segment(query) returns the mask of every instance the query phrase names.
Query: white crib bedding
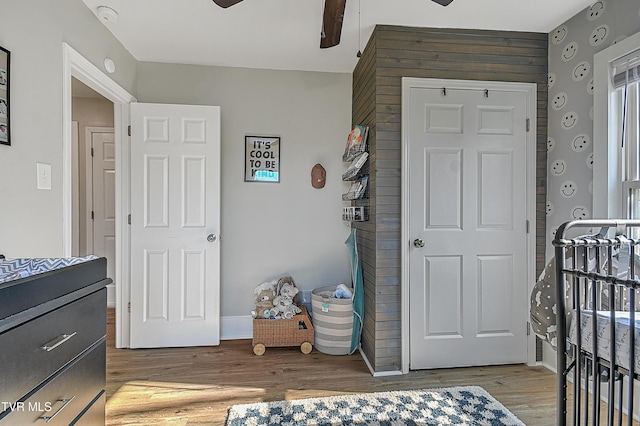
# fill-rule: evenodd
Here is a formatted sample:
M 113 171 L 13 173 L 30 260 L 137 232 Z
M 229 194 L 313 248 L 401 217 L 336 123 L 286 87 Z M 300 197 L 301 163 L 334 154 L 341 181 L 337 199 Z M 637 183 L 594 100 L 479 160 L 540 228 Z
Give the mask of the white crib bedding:
M 628 369 L 629 367 L 631 326 L 630 328 L 630 313 L 626 311 L 615 311 L 616 330 L 615 349 L 616 364 Z M 597 311 L 597 326 L 598 356 L 610 361 L 610 348 L 611 342 L 610 323 L 611 313 L 608 311 Z M 592 352 L 593 344 L 593 329 L 592 331 L 593 318 L 592 311 L 581 311 L 582 349 L 588 352 Z M 640 312 L 636 312 L 634 320 L 635 324 L 635 347 L 636 354 L 635 365 L 636 373 L 640 372 Z M 574 309 L 571 313 L 572 320 L 569 329 L 569 338 L 571 343 L 577 343 L 575 323 L 576 312 Z
M 0 259 L 0 284 L 61 268 L 92 260 L 98 257 L 94 255 L 90 255 L 83 257 L 57 258 L 28 258 Z

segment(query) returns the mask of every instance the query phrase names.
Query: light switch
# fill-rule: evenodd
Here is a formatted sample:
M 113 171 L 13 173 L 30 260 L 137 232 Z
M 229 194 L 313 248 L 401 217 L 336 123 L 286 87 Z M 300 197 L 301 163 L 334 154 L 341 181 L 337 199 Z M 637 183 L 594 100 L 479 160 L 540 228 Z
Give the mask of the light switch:
M 37 163 L 37 189 L 51 190 L 51 165 L 43 163 Z

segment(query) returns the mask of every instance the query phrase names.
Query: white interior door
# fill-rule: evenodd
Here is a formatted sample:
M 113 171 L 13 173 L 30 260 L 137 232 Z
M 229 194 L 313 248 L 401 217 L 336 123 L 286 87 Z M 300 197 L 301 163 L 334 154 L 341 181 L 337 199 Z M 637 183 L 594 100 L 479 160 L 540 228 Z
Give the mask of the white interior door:
M 131 107 L 131 295 L 130 344 L 131 348 L 215 345 L 219 344 L 219 301 L 220 163 L 220 107 L 133 103 Z
M 88 242 L 93 245 L 88 251 L 88 253 L 107 258 L 107 276 L 113 279 L 114 283 L 110 287 L 108 300 L 111 304 L 115 299 L 115 295 L 112 289 L 115 284 L 115 211 L 115 141 L 113 129 L 98 130 L 88 130 L 91 146 L 89 154 L 91 163 L 91 181 L 88 182 L 90 194 L 88 198 L 91 202 L 90 211 L 88 221 L 91 227 Z
M 454 88 L 411 88 L 410 95 L 408 158 L 409 164 L 409 266 L 410 368 L 419 369 L 527 362 L 527 259 L 526 192 L 527 172 L 526 155 L 527 92 L 492 90 L 458 89 Z

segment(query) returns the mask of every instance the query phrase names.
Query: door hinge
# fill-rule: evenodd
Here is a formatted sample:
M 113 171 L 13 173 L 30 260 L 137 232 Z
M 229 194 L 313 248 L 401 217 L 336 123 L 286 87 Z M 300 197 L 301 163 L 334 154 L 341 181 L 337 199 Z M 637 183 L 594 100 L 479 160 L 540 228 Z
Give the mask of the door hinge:
M 96 219 L 94 217 L 94 211 L 91 211 L 91 220 L 92 220 Z
M 128 136 L 131 136 L 131 125 L 128 125 Z
M 530 130 L 530 120 L 528 117 L 526 120 L 526 131 L 529 132 Z
M 128 308 L 127 306 L 128 312 L 129 313 L 131 313 L 131 302 L 128 302 Z
M 526 232 L 527 234 L 530 233 L 530 221 L 528 220 L 526 220 Z
M 128 225 L 131 225 L 131 214 L 128 214 L 128 219 L 127 217 Z
M 531 333 L 531 326 L 530 322 L 527 322 L 527 327 L 526 325 L 527 331 L 526 329 L 526 334 L 528 337 Z
M 91 157 L 94 157 L 94 149 L 92 146 L 91 151 L 91 155 L 90 153 Z

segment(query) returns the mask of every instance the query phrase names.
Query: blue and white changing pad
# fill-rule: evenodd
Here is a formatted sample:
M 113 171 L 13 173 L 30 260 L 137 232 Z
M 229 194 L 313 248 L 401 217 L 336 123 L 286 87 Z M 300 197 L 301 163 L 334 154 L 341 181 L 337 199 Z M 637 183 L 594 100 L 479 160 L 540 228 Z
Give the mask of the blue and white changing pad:
M 0 259 L 0 284 L 53 270 L 58 269 L 99 258 L 93 255 L 83 257 L 57 258 L 28 258 L 6 259 Z

